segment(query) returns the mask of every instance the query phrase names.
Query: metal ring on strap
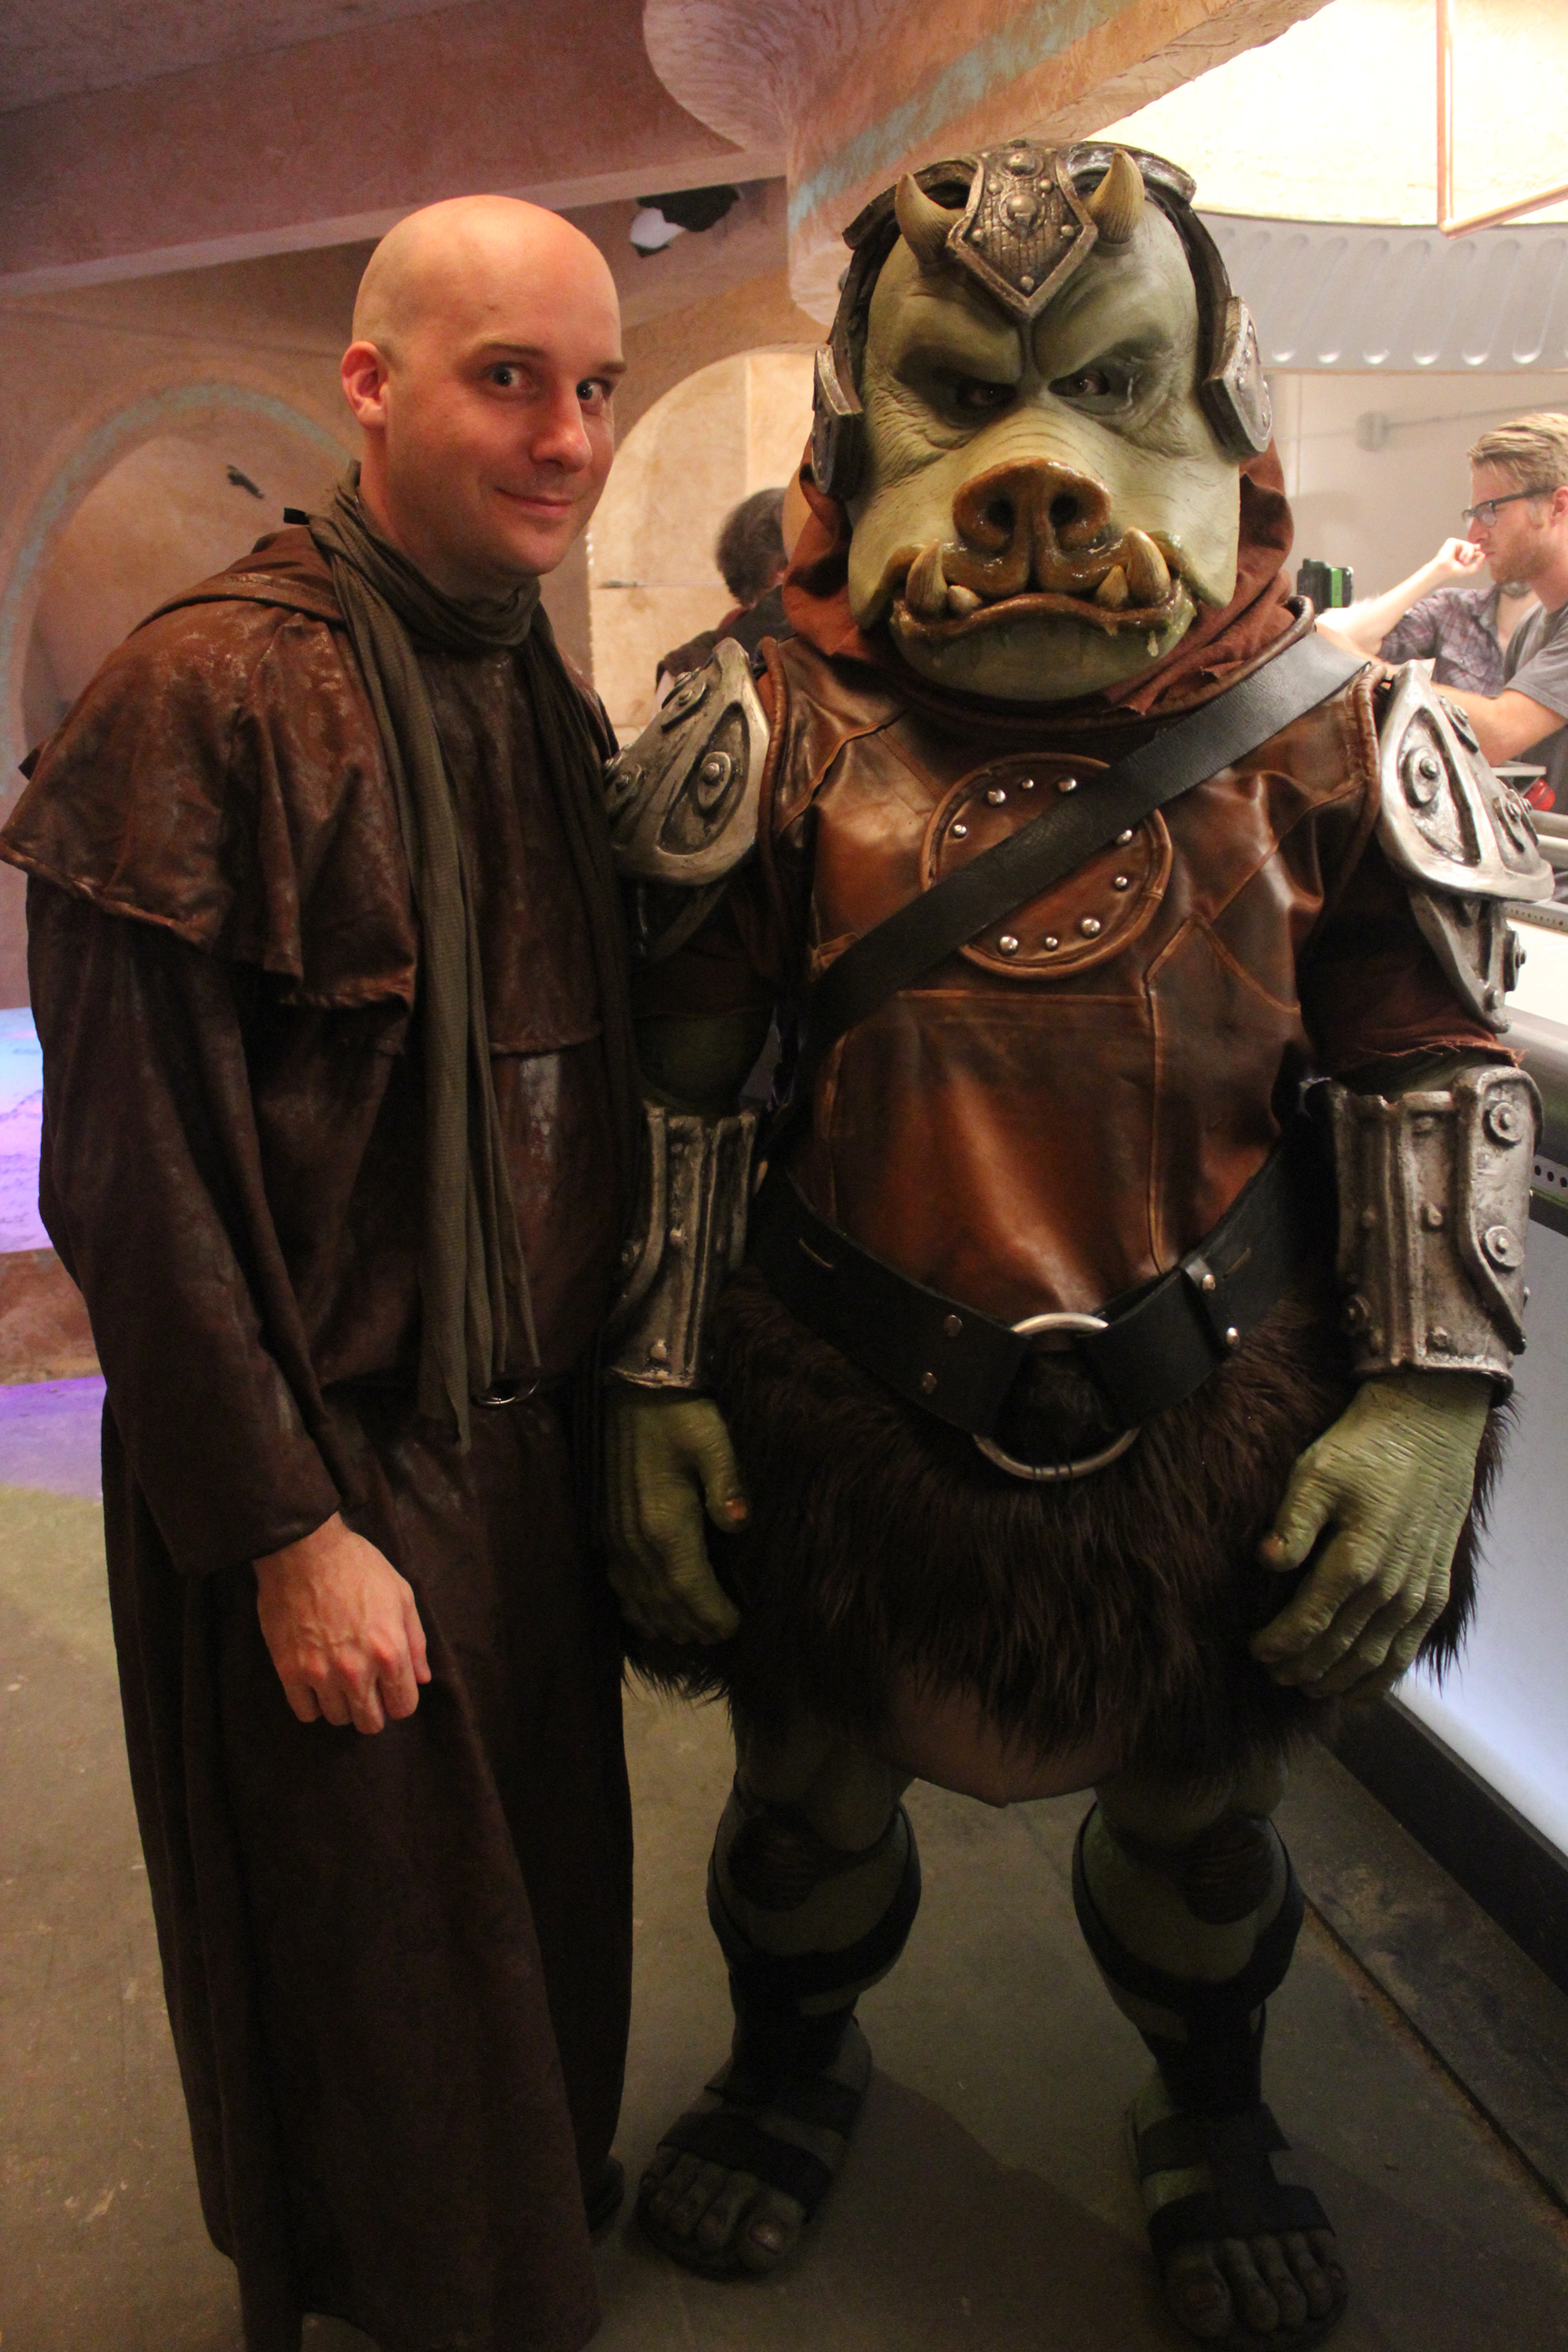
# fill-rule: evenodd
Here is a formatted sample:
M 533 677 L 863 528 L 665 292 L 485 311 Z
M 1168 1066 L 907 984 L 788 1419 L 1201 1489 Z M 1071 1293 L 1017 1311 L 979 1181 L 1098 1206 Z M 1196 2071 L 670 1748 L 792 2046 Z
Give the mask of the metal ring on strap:
M 1141 1432 L 1137 1426 L 1123 1430 L 1112 1443 L 1092 1455 L 1061 1463 L 1030 1464 L 1008 1455 L 990 1439 L 973 1433 L 973 1441 L 982 1454 L 1011 1476 L 1036 1484 L 1084 1477 L 1108 1465 L 1129 1449 Z M 1105 1318 L 1089 1314 L 1061 1311 L 1038 1314 L 1012 1327 L 1016 1336 L 1028 1338 L 1047 1330 L 1063 1330 L 1088 1333 L 1100 1332 L 1108 1328 Z

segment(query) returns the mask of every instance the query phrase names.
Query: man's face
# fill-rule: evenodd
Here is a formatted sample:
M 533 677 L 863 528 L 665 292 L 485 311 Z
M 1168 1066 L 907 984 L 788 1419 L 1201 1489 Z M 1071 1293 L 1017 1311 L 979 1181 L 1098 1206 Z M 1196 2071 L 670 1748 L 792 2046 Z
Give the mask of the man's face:
M 1529 497 L 1519 497 L 1521 483 L 1506 470 L 1489 463 L 1472 467 L 1470 505 L 1479 506 L 1489 499 L 1507 499 L 1489 523 L 1474 519 L 1468 527 L 1468 537 L 1484 551 L 1491 577 L 1496 583 L 1529 583 L 1561 559 L 1564 540 L 1568 533 L 1568 493 L 1546 491 Z
M 379 388 L 358 412 L 366 429 L 364 492 L 400 545 L 447 593 L 468 596 L 505 594 L 521 577 L 547 572 L 559 563 L 585 526 L 603 491 L 614 452 L 613 389 L 623 367 L 614 284 L 596 252 L 546 236 L 484 238 L 458 246 L 391 353 L 380 354 Z

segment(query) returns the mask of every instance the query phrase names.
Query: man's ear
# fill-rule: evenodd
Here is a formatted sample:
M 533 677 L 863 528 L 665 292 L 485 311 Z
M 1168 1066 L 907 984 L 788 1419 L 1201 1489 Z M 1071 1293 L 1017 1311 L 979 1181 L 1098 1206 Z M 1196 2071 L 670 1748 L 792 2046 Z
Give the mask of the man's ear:
M 341 363 L 341 376 L 344 395 L 358 423 L 365 428 L 384 428 L 386 422 L 386 395 L 390 370 L 384 355 L 374 343 L 363 339 L 349 345 Z

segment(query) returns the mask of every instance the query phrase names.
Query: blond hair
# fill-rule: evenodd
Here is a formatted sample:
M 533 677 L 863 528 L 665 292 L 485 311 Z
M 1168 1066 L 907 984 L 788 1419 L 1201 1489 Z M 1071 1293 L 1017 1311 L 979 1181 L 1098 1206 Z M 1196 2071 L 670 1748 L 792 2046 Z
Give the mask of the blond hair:
M 1508 473 L 1521 488 L 1548 491 L 1568 484 L 1568 415 L 1544 412 L 1524 415 L 1483 434 L 1467 453 L 1471 467 L 1488 465 Z

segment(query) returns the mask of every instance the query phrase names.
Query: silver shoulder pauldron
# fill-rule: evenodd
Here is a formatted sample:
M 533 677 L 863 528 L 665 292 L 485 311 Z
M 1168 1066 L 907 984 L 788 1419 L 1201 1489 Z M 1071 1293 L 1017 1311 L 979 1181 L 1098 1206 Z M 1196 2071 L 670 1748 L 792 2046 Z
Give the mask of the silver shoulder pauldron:
M 1539 849 L 1526 803 L 1489 768 L 1464 711 L 1445 698 L 1413 664 L 1397 672 L 1380 727 L 1381 812 L 1378 838 L 1384 856 L 1407 885 L 1416 921 L 1458 998 L 1496 1032 L 1508 1026 L 1503 999 L 1517 976 L 1517 940 L 1506 922 L 1505 902 L 1550 898 L 1553 872 Z
M 616 869 L 628 887 L 635 957 L 652 963 L 673 953 L 700 926 L 721 895 L 729 876 L 754 845 L 769 730 L 745 652 L 735 641 L 721 640 L 706 667 L 683 678 L 636 742 L 621 752 L 606 770 L 606 808 Z

